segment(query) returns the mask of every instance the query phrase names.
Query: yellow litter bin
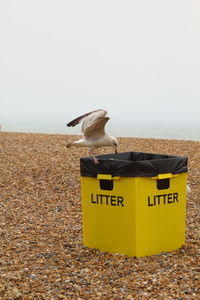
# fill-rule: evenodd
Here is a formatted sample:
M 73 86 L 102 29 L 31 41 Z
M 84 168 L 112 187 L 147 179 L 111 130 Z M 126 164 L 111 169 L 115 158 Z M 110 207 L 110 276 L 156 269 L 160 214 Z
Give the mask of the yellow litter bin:
M 98 156 L 99 164 L 96 166 L 91 158 L 81 158 L 81 182 L 82 202 L 83 224 L 83 244 L 88 247 L 95 248 L 112 253 L 120 253 L 125 255 L 138 257 L 157 254 L 174 250 L 182 246 L 185 241 L 186 182 L 187 178 L 187 157 L 182 157 L 147 153 L 131 152 L 113 154 Z

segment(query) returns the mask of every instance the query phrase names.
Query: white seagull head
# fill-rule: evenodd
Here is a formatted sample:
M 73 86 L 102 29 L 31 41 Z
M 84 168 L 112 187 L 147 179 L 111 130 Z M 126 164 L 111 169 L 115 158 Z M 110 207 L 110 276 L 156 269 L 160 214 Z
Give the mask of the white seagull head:
M 117 153 L 118 141 L 115 137 L 112 137 L 111 142 L 112 146 L 114 147 L 115 153 Z

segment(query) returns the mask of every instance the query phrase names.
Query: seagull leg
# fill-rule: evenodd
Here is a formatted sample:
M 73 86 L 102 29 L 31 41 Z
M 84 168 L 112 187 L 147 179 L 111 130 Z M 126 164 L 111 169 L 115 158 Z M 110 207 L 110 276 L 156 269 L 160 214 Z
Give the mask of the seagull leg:
M 98 164 L 99 162 L 96 157 L 95 157 L 93 152 L 94 148 L 90 148 L 89 151 L 89 153 L 93 160 L 95 164 Z

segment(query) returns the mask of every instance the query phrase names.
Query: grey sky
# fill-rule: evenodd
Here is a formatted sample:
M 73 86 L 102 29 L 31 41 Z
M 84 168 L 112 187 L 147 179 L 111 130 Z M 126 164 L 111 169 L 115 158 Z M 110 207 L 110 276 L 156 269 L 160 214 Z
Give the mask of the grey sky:
M 103 0 L 99 1 L 91 0 L 17 0 L 1 0 L 0 7 L 0 123 L 19 122 L 52 122 L 57 121 L 62 124 L 82 113 L 99 108 L 107 109 L 114 123 L 151 124 L 200 124 L 199 110 L 200 104 L 200 2 L 196 0 L 150 0 L 120 0 Z

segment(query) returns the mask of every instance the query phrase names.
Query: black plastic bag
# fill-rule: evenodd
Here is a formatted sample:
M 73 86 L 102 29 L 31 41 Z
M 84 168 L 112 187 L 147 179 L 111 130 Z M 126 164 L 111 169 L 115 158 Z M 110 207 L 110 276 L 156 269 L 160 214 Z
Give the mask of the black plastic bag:
M 187 166 L 188 158 L 184 156 L 173 156 L 161 154 L 157 154 L 138 152 L 124 152 L 124 153 L 101 155 L 102 156 L 96 156 L 100 164 L 95 164 L 91 157 L 85 157 L 80 159 L 80 168 L 81 176 L 93 177 L 97 177 L 98 174 L 109 174 L 113 176 L 130 177 L 152 177 L 161 174 L 169 173 L 176 174 L 187 172 Z

